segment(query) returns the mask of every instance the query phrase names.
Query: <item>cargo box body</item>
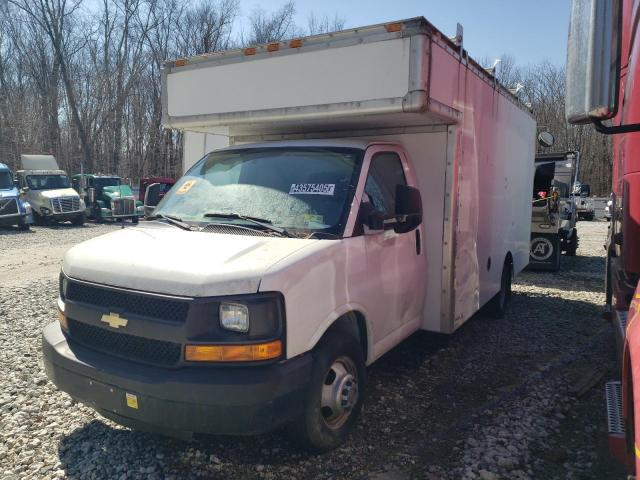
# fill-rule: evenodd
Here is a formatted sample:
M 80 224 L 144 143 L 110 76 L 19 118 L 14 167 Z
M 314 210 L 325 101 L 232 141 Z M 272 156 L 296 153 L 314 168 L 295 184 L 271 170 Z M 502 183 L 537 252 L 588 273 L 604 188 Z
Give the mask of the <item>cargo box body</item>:
M 276 140 L 327 139 L 350 139 L 395 142 L 405 149 L 414 167 L 423 200 L 427 281 L 422 329 L 451 334 L 499 291 L 501 271 L 506 258 L 511 257 L 515 274 L 528 264 L 535 133 L 535 122 L 529 111 L 503 86 L 422 17 L 392 24 L 378 25 L 253 48 L 195 57 L 167 63 L 163 72 L 164 126 L 184 130 L 184 170 L 209 151 L 229 145 Z

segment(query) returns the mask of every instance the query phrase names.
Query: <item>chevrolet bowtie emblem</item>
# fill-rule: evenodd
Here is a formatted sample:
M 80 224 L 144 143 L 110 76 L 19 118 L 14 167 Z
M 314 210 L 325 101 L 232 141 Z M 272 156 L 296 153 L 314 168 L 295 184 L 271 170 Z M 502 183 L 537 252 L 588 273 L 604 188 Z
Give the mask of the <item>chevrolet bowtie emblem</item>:
M 111 327 L 115 329 L 122 327 L 126 327 L 128 323 L 128 319 L 121 317 L 116 313 L 112 313 L 106 314 L 105 312 L 102 316 L 100 321 L 106 323 Z

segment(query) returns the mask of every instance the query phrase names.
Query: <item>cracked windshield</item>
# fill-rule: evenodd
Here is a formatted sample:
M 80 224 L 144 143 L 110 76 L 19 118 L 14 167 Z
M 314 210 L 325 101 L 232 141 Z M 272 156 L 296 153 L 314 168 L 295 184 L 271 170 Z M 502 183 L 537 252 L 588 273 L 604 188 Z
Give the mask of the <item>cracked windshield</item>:
M 243 149 L 211 153 L 198 162 L 165 197 L 156 210 L 156 214 L 176 217 L 189 222 L 217 222 L 247 224 L 246 220 L 237 217 L 230 222 L 229 215 L 250 217 L 286 230 L 316 231 L 337 234 L 342 230 L 362 156 L 362 150 L 343 148 L 290 148 Z

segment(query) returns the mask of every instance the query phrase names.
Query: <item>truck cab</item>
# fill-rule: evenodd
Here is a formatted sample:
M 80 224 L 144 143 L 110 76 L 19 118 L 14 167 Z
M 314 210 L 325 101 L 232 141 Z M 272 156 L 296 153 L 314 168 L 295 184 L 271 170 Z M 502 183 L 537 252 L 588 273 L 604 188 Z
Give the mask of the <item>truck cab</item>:
M 33 222 L 32 212 L 30 204 L 21 197 L 20 192 L 15 184 L 12 173 L 7 165 L 0 163 L 0 225 L 17 225 L 20 230 L 29 230 L 30 226 Z
M 65 171 L 60 170 L 54 157 L 50 155 L 21 155 L 22 170 L 17 171 L 18 184 L 26 199 L 31 206 L 35 223 L 44 224 L 42 223 L 68 221 L 77 226 L 83 225 L 86 219 L 84 202 L 73 188 Z
M 559 270 L 562 252 L 569 256 L 574 256 L 578 247 L 578 235 L 576 227 L 577 216 L 576 197 L 573 193 L 572 186 L 579 157 L 579 153 L 575 152 L 540 154 L 536 156 L 533 189 L 531 235 L 530 267 L 536 269 Z
M 145 194 L 148 186 L 156 183 L 160 184 L 159 198 L 161 199 L 169 190 L 176 182 L 176 178 L 166 177 L 142 177 L 139 182 L 139 191 L 138 193 L 140 202 L 144 202 L 145 198 Z
M 84 200 L 88 217 L 99 222 L 107 220 L 124 220 L 129 219 L 134 223 L 138 222 L 139 217 L 143 215 L 143 207 L 142 202 L 136 200 L 131 187 L 127 184 L 123 184 L 121 177 L 113 175 L 81 174 L 77 174 L 72 177 L 72 183 L 75 189 L 80 192 Z

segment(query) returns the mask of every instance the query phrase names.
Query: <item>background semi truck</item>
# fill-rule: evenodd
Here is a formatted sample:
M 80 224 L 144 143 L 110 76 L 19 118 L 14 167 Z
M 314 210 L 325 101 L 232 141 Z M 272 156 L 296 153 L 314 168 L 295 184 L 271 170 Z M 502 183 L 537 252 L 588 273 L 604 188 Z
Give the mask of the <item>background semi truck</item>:
M 533 186 L 530 267 L 538 269 L 547 269 L 556 271 L 560 268 L 561 253 L 571 256 L 575 256 L 579 241 L 578 234 L 576 227 L 577 213 L 575 198 L 572 189 L 579 161 L 579 152 L 562 152 L 536 155 Z
M 129 219 L 134 223 L 138 222 L 139 217 L 143 215 L 143 207 L 142 202 L 138 201 L 129 185 L 123 183 L 121 177 L 114 175 L 82 174 L 77 174 L 72 177 L 72 184 L 75 190 L 79 192 L 85 203 L 86 207 L 87 217 L 100 222 L 107 220 L 124 220 Z
M 66 252 L 60 282 L 60 320 L 44 328 L 43 348 L 46 373 L 59 388 L 121 424 L 178 435 L 197 433 L 254 434 L 285 425 L 301 444 L 319 452 L 339 446 L 358 417 L 366 388 L 366 367 L 418 329 L 452 334 L 483 306 L 497 316 L 504 315 L 511 293 L 511 278 L 528 264 L 536 122 L 526 107 L 462 49 L 422 18 L 401 21 L 167 62 L 163 71 L 164 126 L 185 130 L 186 173 L 155 208 L 153 220 L 82 243 Z
M 30 224 L 33 223 L 31 207 L 28 202 L 21 198 L 20 192 L 15 184 L 12 173 L 7 165 L 0 163 L 0 225 L 17 225 L 20 230 L 29 230 Z
M 75 225 L 83 225 L 86 219 L 84 202 L 73 188 L 65 171 L 59 169 L 56 159 L 51 155 L 24 155 L 20 156 L 22 169 L 17 172 L 18 183 L 22 193 L 31 206 L 35 223 L 70 221 Z
M 640 290 L 638 281 L 640 277 L 640 46 L 638 26 L 640 19 L 640 2 L 631 0 L 598 1 L 594 0 L 573 0 L 568 47 L 567 74 L 567 120 L 571 123 L 592 123 L 600 133 L 613 136 L 613 161 L 611 219 L 607 241 L 607 257 L 605 281 L 606 301 L 604 315 L 614 323 L 621 362 L 619 378 L 606 384 L 607 413 L 610 445 L 613 454 L 628 467 L 629 473 L 637 475 L 640 468 L 640 379 Z

